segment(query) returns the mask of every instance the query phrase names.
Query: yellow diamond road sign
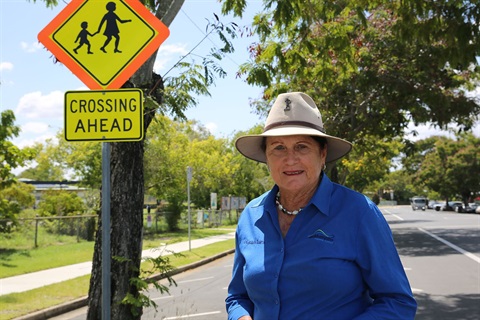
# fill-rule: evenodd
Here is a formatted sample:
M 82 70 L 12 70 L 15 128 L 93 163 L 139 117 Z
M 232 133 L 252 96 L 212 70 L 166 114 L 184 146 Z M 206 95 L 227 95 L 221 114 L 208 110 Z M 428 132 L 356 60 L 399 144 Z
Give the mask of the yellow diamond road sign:
M 39 41 L 54 54 L 57 59 L 66 66 L 91 89 L 119 89 L 148 58 L 154 53 L 169 34 L 169 29 L 137 0 L 73 0 L 38 34 Z
M 143 139 L 144 135 L 143 110 L 143 92 L 139 89 L 122 89 L 120 90 L 101 90 L 79 91 L 67 91 L 65 94 L 65 126 L 64 124 L 65 138 L 68 141 L 103 141 L 101 142 L 139 141 Z

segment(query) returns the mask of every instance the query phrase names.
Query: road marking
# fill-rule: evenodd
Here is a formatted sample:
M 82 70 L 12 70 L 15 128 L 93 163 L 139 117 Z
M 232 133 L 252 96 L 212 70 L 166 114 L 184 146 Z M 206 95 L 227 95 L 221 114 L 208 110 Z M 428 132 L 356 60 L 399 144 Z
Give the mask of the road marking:
M 480 258 L 473 254 L 463 249 L 444 239 L 432 233 L 421 228 L 417 229 L 427 234 L 437 240 L 445 244 L 455 250 L 461 253 L 471 259 L 480 264 Z
M 399 220 L 404 221 L 404 219 L 399 216 L 395 214 L 394 214 L 387 210 L 383 210 L 388 214 L 389 214 L 393 216 Z
M 160 300 L 171 298 L 174 298 L 174 296 L 172 296 L 168 295 L 170 296 L 165 296 L 154 298 L 149 298 L 153 301 Z
M 422 289 L 412 288 L 411 287 L 412 293 L 419 293 L 424 291 Z
M 207 277 L 205 278 L 201 278 L 189 280 L 179 281 L 178 280 L 177 284 L 187 283 L 191 282 L 202 281 L 212 279 L 215 277 Z
M 201 316 L 217 314 L 221 313 L 221 311 L 214 311 L 212 312 L 201 313 L 195 314 L 186 315 L 173 317 L 162 318 L 165 320 L 183 319 L 186 318 L 197 317 Z

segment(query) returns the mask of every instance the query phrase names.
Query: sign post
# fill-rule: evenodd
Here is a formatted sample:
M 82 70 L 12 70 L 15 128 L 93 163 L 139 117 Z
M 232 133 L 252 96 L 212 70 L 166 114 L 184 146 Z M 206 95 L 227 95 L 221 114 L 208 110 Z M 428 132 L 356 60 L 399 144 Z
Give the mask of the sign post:
M 146 60 L 150 58 L 169 34 L 168 28 L 159 20 L 138 0 L 72 0 L 38 35 L 38 40 L 64 65 L 91 89 L 104 90 L 103 92 L 66 92 L 65 97 L 65 140 L 70 141 L 102 141 L 102 293 L 102 320 L 110 320 L 111 308 L 110 203 L 111 199 L 110 172 L 110 145 L 108 141 L 140 141 L 144 137 L 143 114 L 143 96 L 140 89 L 135 92 L 124 90 L 109 92 L 105 89 L 120 89 Z
M 111 319 L 110 315 L 111 307 L 110 308 L 111 300 L 111 264 L 110 247 L 111 249 L 110 240 L 110 212 L 111 190 L 110 167 L 110 145 L 107 141 L 102 144 L 102 214 L 101 218 L 102 224 L 102 264 L 101 262 L 102 270 L 102 319 L 107 320 Z
M 187 187 L 188 207 L 188 229 L 189 247 L 189 251 L 191 251 L 191 219 L 190 200 L 190 182 L 192 178 L 192 168 L 189 166 L 187 166 Z

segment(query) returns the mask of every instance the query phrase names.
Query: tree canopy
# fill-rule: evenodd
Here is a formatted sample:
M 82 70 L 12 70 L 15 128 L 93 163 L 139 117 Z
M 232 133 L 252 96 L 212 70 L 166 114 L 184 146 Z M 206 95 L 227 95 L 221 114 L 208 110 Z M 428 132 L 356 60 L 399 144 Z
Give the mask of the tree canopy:
M 403 136 L 409 123 L 419 124 L 430 123 L 444 129 L 452 122 L 458 125 L 461 130 L 469 130 L 478 118 L 480 111 L 478 101 L 465 93 L 475 87 L 478 76 L 479 33 L 477 24 L 480 8 L 474 1 L 437 1 L 433 2 L 417 1 L 280 1 L 264 1 L 264 10 L 254 18 L 251 32 L 259 37 L 259 42 L 251 45 L 251 59 L 240 68 L 248 83 L 264 86 L 264 97 L 255 105 L 259 113 L 266 112 L 265 103 L 286 91 L 303 91 L 311 95 L 321 110 L 327 132 L 347 139 L 355 143 L 368 136 L 378 136 L 385 139 Z M 226 13 L 232 12 L 240 16 L 248 3 L 242 0 L 225 0 L 223 8 Z

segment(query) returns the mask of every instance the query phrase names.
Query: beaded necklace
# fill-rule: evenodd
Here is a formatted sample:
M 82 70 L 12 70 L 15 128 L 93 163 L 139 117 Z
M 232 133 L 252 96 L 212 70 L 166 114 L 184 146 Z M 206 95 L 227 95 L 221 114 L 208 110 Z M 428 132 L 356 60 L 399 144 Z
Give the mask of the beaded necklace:
M 300 212 L 301 212 L 303 208 L 299 208 L 298 210 L 290 211 L 286 210 L 281 204 L 279 200 L 280 198 L 280 191 L 278 191 L 278 192 L 275 199 L 276 204 L 278 209 L 284 213 L 288 215 L 296 215 Z

